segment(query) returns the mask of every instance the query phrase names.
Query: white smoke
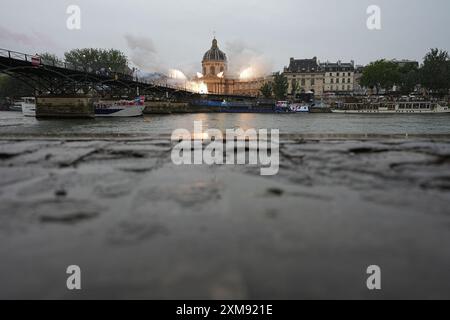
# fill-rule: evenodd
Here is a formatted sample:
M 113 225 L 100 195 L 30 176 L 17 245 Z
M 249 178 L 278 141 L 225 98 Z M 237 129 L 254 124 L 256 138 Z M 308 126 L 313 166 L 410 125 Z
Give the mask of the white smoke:
M 158 72 L 166 74 L 168 69 L 161 59 L 155 46 L 151 38 L 144 37 L 127 34 L 124 36 L 130 51 L 130 61 L 139 68 L 143 71 L 148 72 Z
M 227 53 L 229 62 L 229 73 L 235 76 L 239 76 L 243 73 L 251 73 L 251 77 L 260 77 L 265 76 L 271 73 L 273 66 L 273 62 L 265 56 L 260 51 L 250 47 L 241 41 L 232 41 L 226 43 L 226 47 L 225 52 Z
M 140 69 L 142 74 L 157 73 L 165 75 L 167 77 L 166 81 L 185 84 L 190 79 L 199 78 L 199 69 L 201 69 L 200 59 L 202 53 L 199 51 L 199 61 L 175 68 L 167 64 L 158 52 L 157 48 L 151 38 L 126 34 L 125 37 L 129 51 L 130 62 Z M 228 74 L 234 77 L 239 77 L 243 79 L 263 77 L 271 73 L 273 62 L 257 50 L 252 48 L 241 41 L 232 41 L 226 43 L 224 51 L 228 54 L 229 69 Z
M 185 80 L 194 77 L 197 71 L 201 69 L 200 63 L 193 63 L 174 68 L 174 66 L 169 65 L 161 56 L 158 51 L 156 46 L 151 38 L 140 36 L 135 36 L 127 33 L 124 37 L 125 37 L 129 51 L 129 55 L 130 61 L 144 73 L 158 73 L 166 75 L 169 78 L 179 80 Z

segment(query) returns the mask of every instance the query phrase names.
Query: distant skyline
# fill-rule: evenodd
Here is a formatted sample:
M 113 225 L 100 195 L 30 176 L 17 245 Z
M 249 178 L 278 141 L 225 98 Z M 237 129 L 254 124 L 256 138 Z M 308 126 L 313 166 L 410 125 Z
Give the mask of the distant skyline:
M 209 49 L 214 31 L 219 42 L 220 48 L 228 54 L 231 68 L 251 63 L 257 63 L 274 71 L 280 70 L 289 63 L 289 57 L 310 58 L 317 56 L 321 61 L 354 60 L 358 64 L 365 64 L 381 58 L 421 60 L 430 48 L 450 49 L 450 35 L 448 21 L 450 1 L 446 0 L 425 1 L 421 0 L 279 0 L 275 1 L 255 0 L 195 0 L 187 1 L 165 0 L 130 0 L 126 1 L 110 0 L 42 0 L 38 2 L 29 0 L 16 0 L 12 2 L 1 2 L 0 7 L 0 47 L 28 53 L 52 52 L 61 57 L 65 51 L 75 48 L 93 47 L 102 48 L 115 48 L 125 52 L 132 62 L 145 71 L 163 71 L 169 68 L 177 68 L 190 73 L 201 70 L 201 59 L 204 52 Z M 382 29 L 375 31 L 367 30 L 366 23 L 368 16 L 365 11 L 369 5 L 378 5 L 381 9 Z M 66 26 L 67 15 L 66 10 L 69 5 L 78 5 L 81 10 L 81 30 L 69 30 Z

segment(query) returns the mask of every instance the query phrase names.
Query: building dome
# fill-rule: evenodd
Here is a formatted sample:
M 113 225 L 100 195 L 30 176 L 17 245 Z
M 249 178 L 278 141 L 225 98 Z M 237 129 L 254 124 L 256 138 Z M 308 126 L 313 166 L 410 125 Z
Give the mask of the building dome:
M 227 57 L 226 54 L 219 49 L 217 40 L 214 38 L 212 42 L 212 46 L 210 50 L 209 50 L 204 54 L 203 61 L 218 61 L 225 62 L 227 61 Z

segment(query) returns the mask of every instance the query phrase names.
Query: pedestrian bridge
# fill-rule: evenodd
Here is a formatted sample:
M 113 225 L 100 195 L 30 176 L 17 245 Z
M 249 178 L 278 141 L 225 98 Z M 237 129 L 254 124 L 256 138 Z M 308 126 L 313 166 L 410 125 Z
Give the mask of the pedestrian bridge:
M 188 98 L 199 95 L 197 93 L 181 88 L 167 85 L 163 85 L 153 82 L 135 78 L 131 75 L 115 72 L 111 70 L 101 72 L 92 70 L 86 67 L 53 60 L 49 61 L 36 55 L 32 55 L 4 49 L 0 49 L 0 73 L 6 74 L 22 81 L 35 90 L 37 95 L 68 95 L 85 94 L 94 92 L 100 95 L 145 95 L 151 98 L 172 99 L 177 99 Z

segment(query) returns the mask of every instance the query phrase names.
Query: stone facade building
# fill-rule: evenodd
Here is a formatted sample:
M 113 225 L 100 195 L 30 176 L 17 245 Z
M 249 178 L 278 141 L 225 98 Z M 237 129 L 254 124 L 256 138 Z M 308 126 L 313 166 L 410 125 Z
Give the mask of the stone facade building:
M 324 86 L 324 74 L 318 61 L 316 57 L 310 59 L 297 59 L 291 58 L 289 66 L 284 68 L 284 75 L 287 79 L 289 84 L 288 91 L 288 95 L 295 95 L 301 93 L 310 92 L 314 92 L 316 96 L 320 96 L 323 94 Z
M 339 61 L 335 63 L 326 62 L 321 64 L 321 69 L 324 73 L 324 93 L 348 94 L 354 91 L 355 68 L 353 60 L 349 63 L 343 63 Z

